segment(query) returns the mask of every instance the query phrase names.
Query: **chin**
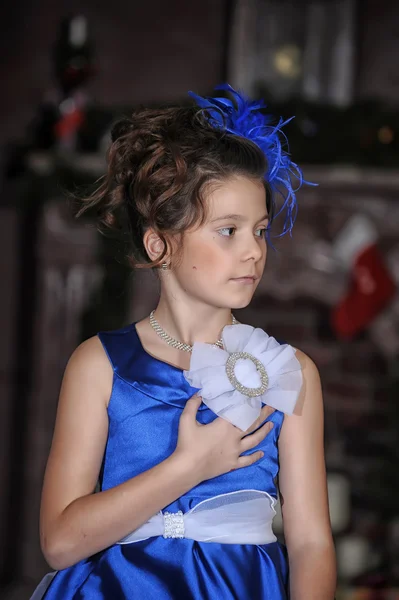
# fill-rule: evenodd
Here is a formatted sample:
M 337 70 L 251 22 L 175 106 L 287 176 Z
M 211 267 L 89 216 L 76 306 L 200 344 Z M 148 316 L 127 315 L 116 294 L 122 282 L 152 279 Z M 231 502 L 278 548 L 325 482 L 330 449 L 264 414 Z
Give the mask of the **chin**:
M 250 303 L 254 295 L 250 295 L 252 296 L 240 299 L 235 299 L 231 298 L 230 301 L 230 305 L 231 309 L 239 309 L 246 308 Z
M 255 292 L 255 290 L 242 290 L 239 292 L 236 290 L 221 290 L 219 295 L 215 289 L 216 293 L 210 297 L 207 298 L 207 303 L 211 305 L 230 309 L 235 310 L 246 308 L 251 302 Z
M 234 310 L 243 309 L 247 307 L 250 303 L 250 301 L 248 301 L 244 302 L 231 304 L 231 309 Z

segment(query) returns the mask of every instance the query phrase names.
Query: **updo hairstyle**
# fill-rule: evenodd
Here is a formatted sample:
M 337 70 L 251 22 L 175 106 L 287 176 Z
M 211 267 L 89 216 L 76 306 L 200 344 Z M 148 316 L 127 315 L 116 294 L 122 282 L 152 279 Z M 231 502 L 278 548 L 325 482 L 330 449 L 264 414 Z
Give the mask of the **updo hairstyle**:
M 169 249 L 171 240 L 197 224 L 202 224 L 206 218 L 206 190 L 209 184 L 225 181 L 234 176 L 243 176 L 256 180 L 262 180 L 265 186 L 268 210 L 271 206 L 271 193 L 265 178 L 268 166 L 264 154 L 257 145 L 243 137 L 236 136 L 211 126 L 206 111 L 195 106 L 157 109 L 138 109 L 129 117 L 114 124 L 111 134 L 112 142 L 107 154 L 108 169 L 99 186 L 92 194 L 81 200 L 77 212 L 77 217 L 88 211 L 96 215 L 99 229 L 103 232 L 116 229 L 125 231 L 129 240 L 128 259 L 132 266 L 154 268 L 159 267 Z M 143 235 L 148 228 L 152 228 L 164 243 L 164 251 L 154 262 L 149 259 L 143 243 Z

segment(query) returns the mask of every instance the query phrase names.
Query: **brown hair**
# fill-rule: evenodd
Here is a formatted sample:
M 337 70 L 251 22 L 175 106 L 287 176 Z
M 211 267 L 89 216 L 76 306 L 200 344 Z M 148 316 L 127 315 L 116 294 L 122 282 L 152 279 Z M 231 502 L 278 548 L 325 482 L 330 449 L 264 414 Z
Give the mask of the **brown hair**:
M 92 194 L 81 200 L 77 216 L 93 209 L 97 216 L 99 229 L 128 229 L 131 246 L 129 253 L 130 262 L 137 267 L 156 267 L 160 265 L 168 249 L 168 240 L 206 219 L 204 192 L 209 184 L 222 181 L 234 176 L 243 176 L 264 181 L 268 205 L 270 197 L 267 183 L 264 179 L 267 168 L 266 158 L 258 146 L 245 138 L 233 135 L 209 125 L 206 111 L 195 106 L 157 109 L 138 109 L 130 118 L 117 122 L 111 132 L 112 142 L 108 152 L 108 169 L 99 186 Z M 143 242 L 143 235 L 147 228 L 153 228 L 164 243 L 164 251 L 156 261 L 149 261 Z

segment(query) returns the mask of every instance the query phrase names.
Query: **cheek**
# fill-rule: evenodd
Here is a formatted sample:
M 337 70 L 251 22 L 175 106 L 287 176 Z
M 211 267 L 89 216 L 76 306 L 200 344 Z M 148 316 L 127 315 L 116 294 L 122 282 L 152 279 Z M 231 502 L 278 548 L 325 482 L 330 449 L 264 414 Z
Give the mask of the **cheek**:
M 223 254 L 215 243 L 201 243 L 186 249 L 186 254 L 187 264 L 191 271 L 195 271 L 199 274 L 206 272 L 210 274 L 219 265 L 223 262 Z

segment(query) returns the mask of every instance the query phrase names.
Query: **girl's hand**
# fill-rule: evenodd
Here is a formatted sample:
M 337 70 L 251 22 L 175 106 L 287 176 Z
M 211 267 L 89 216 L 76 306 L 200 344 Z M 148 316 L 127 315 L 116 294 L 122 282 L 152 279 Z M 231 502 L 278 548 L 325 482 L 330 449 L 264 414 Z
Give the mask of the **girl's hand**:
M 274 423 L 268 422 L 253 433 L 274 410 L 266 405 L 262 407 L 260 416 L 245 433 L 221 417 L 217 417 L 212 423 L 204 425 L 197 422 L 196 415 L 202 400 L 197 394 L 188 400 L 180 418 L 177 444 L 174 454 L 184 458 L 198 473 L 199 482 L 216 477 L 235 469 L 251 465 L 263 456 L 263 452 L 257 451 L 249 455 L 241 456 L 243 452 L 251 449 L 258 445 L 272 429 Z

